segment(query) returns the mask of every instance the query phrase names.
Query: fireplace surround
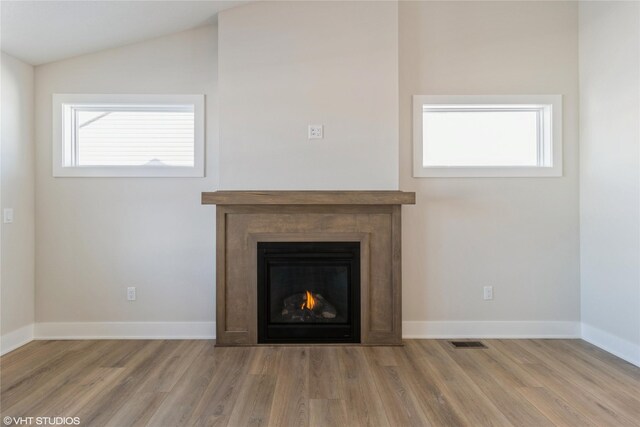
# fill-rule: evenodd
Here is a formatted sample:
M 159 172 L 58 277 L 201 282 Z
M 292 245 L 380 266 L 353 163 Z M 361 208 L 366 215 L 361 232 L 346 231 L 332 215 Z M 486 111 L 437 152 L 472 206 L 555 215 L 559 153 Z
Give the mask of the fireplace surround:
M 401 345 L 401 204 L 415 204 L 415 193 L 395 191 L 219 191 L 202 193 L 202 204 L 216 204 L 216 345 L 224 346 L 325 343 L 358 343 L 364 345 Z M 266 279 L 279 281 L 287 296 L 272 290 L 265 281 L 265 262 L 275 268 Z M 338 289 L 346 284 L 348 295 L 359 302 L 345 310 L 343 294 L 327 290 L 332 283 Z M 306 266 L 278 263 L 296 247 Z M 349 261 L 344 248 L 325 249 L 340 243 L 357 249 L 357 262 Z M 260 291 L 277 300 L 273 307 L 260 300 Z M 333 265 L 322 257 L 330 258 L 331 250 L 340 254 Z M 312 309 L 295 307 L 313 300 L 318 304 Z M 293 284 L 300 276 L 307 285 Z M 333 325 L 338 333 L 327 332 Z M 286 306 L 295 308 L 283 314 Z

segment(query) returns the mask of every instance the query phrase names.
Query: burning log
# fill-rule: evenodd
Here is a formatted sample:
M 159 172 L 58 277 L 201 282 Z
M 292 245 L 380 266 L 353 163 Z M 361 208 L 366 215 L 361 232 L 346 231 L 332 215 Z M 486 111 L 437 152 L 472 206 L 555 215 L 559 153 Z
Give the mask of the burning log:
M 281 313 L 283 321 L 290 322 L 325 322 L 335 318 L 337 314 L 336 308 L 331 304 L 320 294 L 316 294 L 309 291 L 303 293 L 294 294 L 284 299 L 283 304 L 283 308 Z

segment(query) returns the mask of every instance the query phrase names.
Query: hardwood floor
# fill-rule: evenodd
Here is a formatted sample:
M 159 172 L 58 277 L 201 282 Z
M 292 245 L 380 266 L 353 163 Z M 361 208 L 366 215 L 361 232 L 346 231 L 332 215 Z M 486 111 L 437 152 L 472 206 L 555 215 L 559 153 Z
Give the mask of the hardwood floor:
M 212 341 L 36 341 L 0 358 L 1 417 L 79 417 L 82 426 L 328 426 L 596 426 L 640 426 L 640 369 L 580 340 L 483 340 L 489 349 L 455 349 L 445 340 L 405 340 L 405 347 L 358 347 L 352 346 L 215 348 Z

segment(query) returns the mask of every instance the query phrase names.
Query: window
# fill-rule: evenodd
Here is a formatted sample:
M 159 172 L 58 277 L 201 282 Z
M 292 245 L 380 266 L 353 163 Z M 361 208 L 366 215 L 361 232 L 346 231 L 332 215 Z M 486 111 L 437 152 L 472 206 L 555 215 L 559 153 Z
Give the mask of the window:
M 413 98 L 414 106 L 414 177 L 503 177 L 562 176 L 561 109 L 561 95 L 483 96 L 417 96 Z
M 204 95 L 115 95 L 55 94 L 53 100 L 53 175 L 58 177 L 204 177 Z

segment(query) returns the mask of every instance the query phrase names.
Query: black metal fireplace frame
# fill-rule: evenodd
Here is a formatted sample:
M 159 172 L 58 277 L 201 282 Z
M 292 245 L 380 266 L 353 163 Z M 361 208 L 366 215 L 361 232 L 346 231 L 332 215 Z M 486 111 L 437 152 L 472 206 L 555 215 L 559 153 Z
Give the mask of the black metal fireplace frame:
M 360 242 L 257 242 L 258 328 L 258 343 L 283 343 L 294 344 L 317 343 L 361 343 L 360 332 Z M 349 312 L 346 323 L 279 323 L 271 322 L 269 318 L 270 297 L 269 266 L 283 263 L 298 265 L 321 265 L 344 266 L 348 267 L 348 300 Z

